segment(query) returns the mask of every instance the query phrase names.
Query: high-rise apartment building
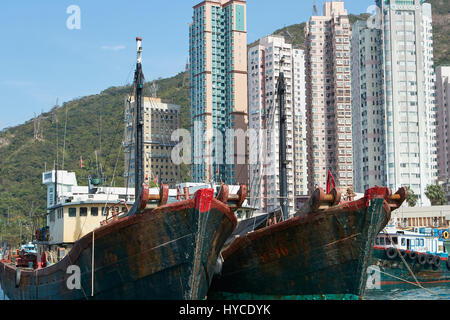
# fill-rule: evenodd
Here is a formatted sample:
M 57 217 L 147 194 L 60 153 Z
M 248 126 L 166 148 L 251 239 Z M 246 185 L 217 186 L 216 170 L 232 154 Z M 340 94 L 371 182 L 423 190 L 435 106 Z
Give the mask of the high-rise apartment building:
M 247 97 L 247 53 L 246 2 L 239 0 L 217 0 L 215 1 L 203 1 L 194 7 L 193 20 L 189 28 L 190 42 L 191 125 L 192 145 L 192 164 L 191 169 L 193 182 L 201 182 L 222 181 L 229 184 L 248 184 L 248 166 L 247 143 L 246 139 L 235 139 L 234 135 L 240 128 L 245 133 L 248 128 Z
M 353 50 L 354 81 L 359 81 L 358 91 L 354 92 L 353 109 L 359 120 L 354 129 L 359 130 L 355 135 L 355 149 L 355 154 L 361 154 L 355 161 L 355 171 L 360 179 L 355 179 L 356 191 L 362 192 L 365 188 L 377 185 L 386 185 L 395 190 L 402 186 L 410 186 L 414 193 L 419 196 L 418 205 L 426 205 L 430 203 L 425 194 L 427 185 L 435 183 L 437 178 L 436 121 L 433 60 L 432 20 L 431 5 L 419 0 L 377 0 L 380 16 L 379 22 L 369 22 L 369 28 L 358 23 L 353 33 L 353 43 L 359 43 L 359 47 Z M 382 49 L 382 60 L 380 61 L 378 47 Z
M 144 147 L 143 153 L 144 157 L 143 165 L 144 171 L 144 175 L 151 181 L 156 181 L 167 184 L 173 188 L 176 184 L 180 182 L 181 177 L 180 166 L 173 163 L 171 159 L 172 150 L 177 143 L 170 140 L 172 132 L 180 128 L 181 124 L 180 112 L 181 107 L 177 105 L 164 103 L 158 98 L 143 97 L 142 101 L 143 109 L 143 117 L 144 125 L 143 129 Z M 135 181 L 135 156 L 134 149 L 135 133 L 134 131 L 135 99 L 133 95 L 125 100 L 125 128 L 124 141 L 125 161 L 124 165 L 125 173 L 125 184 L 130 188 L 134 187 Z
M 353 125 L 354 173 L 354 191 L 363 192 L 373 186 L 387 186 L 386 168 L 385 135 L 385 121 L 382 67 L 383 59 L 381 28 L 368 28 L 366 21 L 357 21 L 352 27 L 351 51 L 352 59 L 352 93 Z
M 337 186 L 343 191 L 353 186 L 352 118 L 351 103 L 350 43 L 350 22 L 343 2 L 326 2 L 323 7 L 323 15 L 311 17 L 305 28 L 306 93 L 307 117 L 308 167 L 308 187 L 311 192 L 317 187 L 325 188 L 329 169 L 335 178 Z
M 286 134 L 287 144 L 286 157 L 288 162 L 287 169 L 288 192 L 288 204 L 290 213 L 294 213 L 295 207 L 295 197 L 307 194 L 306 131 L 305 106 L 305 84 L 304 51 L 299 49 L 293 49 L 291 44 L 286 43 L 282 36 L 268 36 L 261 39 L 248 50 L 248 77 L 249 127 L 255 134 L 250 141 L 250 184 L 250 201 L 251 205 L 265 212 L 270 212 L 280 207 L 279 170 L 279 106 L 277 92 L 278 75 L 283 72 L 286 83 L 286 90 L 285 105 L 287 121 L 287 130 Z M 284 58 L 284 63 L 279 62 Z
M 448 182 L 450 179 L 449 169 L 450 161 L 450 136 L 449 132 L 450 116 L 450 66 L 440 66 L 436 68 L 436 98 L 437 120 L 437 140 L 438 162 L 438 177 L 439 181 Z

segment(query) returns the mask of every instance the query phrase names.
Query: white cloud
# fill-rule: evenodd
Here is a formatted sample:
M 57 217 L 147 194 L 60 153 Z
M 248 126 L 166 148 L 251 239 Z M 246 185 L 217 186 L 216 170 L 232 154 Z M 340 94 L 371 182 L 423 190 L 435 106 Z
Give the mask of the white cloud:
M 114 46 L 101 46 L 102 51 L 103 50 L 112 51 L 117 51 L 122 50 L 126 48 L 124 45 L 116 45 Z

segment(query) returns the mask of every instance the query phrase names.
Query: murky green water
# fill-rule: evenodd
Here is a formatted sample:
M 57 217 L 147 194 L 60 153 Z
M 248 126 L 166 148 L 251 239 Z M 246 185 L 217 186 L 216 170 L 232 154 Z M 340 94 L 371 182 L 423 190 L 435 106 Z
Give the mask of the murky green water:
M 431 293 L 421 288 L 413 289 L 408 289 L 376 290 L 367 290 L 365 300 L 450 300 L 450 286 L 442 286 L 440 287 L 432 287 L 426 288 L 432 292 Z
M 450 300 L 450 286 L 444 286 L 440 287 L 427 288 L 435 294 L 432 294 L 420 288 L 416 289 L 405 290 L 395 289 L 389 291 L 381 290 L 367 290 L 365 300 Z M 0 300 L 9 300 L 0 287 Z

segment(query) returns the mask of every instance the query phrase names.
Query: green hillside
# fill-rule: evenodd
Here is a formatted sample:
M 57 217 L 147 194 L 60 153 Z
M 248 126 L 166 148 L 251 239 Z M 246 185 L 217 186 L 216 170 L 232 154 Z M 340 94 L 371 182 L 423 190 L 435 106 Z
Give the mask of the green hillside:
M 31 120 L 21 125 L 0 131 L 0 237 L 13 243 L 18 241 L 21 233 L 20 227 L 22 223 L 22 234 L 30 235 L 37 221 L 35 217 L 45 213 L 45 189 L 41 184 L 41 174 L 44 170 L 52 168 L 56 158 L 61 169 L 64 155 L 64 169 L 76 172 L 79 184 L 87 185 L 88 168 L 92 171 L 96 168 L 95 151 L 98 155 L 98 161 L 104 170 L 107 180 L 107 185 L 111 184 L 114 169 L 117 162 L 115 186 L 124 186 L 123 174 L 124 160 L 121 144 L 123 137 L 124 97 L 132 91 L 130 86 L 110 88 L 98 94 L 71 101 L 42 115 L 41 126 L 44 140 L 34 140 L 34 122 Z M 435 65 L 450 64 L 449 0 L 433 0 L 434 37 L 435 43 Z M 156 81 L 159 87 L 158 94 L 164 101 L 182 105 L 182 127 L 189 129 L 189 98 L 187 75 L 183 72 L 173 77 Z M 283 35 L 297 47 L 303 48 L 305 22 L 289 26 L 275 31 L 274 33 Z M 367 15 L 350 15 L 351 23 L 357 20 L 365 19 Z M 188 167 L 182 167 L 183 180 L 189 180 Z M 87 169 L 81 169 L 79 165 L 80 157 L 84 158 L 84 163 Z M 145 95 L 150 95 L 150 84 L 146 84 Z M 64 140 L 66 114 L 67 118 L 66 139 Z M 65 140 L 65 154 L 62 153 Z M 8 210 L 11 214 L 8 220 Z
M 95 173 L 97 168 L 95 153 L 97 152 L 99 165 L 104 171 L 107 185 L 111 185 L 115 166 L 117 165 L 113 186 L 124 186 L 124 157 L 122 147 L 124 128 L 124 100 L 127 94 L 133 93 L 131 86 L 109 88 L 99 94 L 85 97 L 68 102 L 61 106 L 41 115 L 42 119 L 40 125 L 44 140 L 35 140 L 34 135 L 34 122 L 31 120 L 21 125 L 0 132 L 0 220 L 0 231 L 9 231 L 6 240 L 16 242 L 20 235 L 20 222 L 26 223 L 29 229 L 23 228 L 23 233 L 30 234 L 37 221 L 35 217 L 45 213 L 46 191 L 41 182 L 41 172 L 52 169 L 57 158 L 60 170 L 63 165 L 64 133 L 66 128 L 64 160 L 64 169 L 76 172 L 79 185 L 87 185 L 87 177 L 89 173 Z M 184 72 L 171 78 L 158 80 L 159 95 L 164 101 L 177 104 L 182 106 L 182 126 L 189 129 L 188 90 L 183 86 Z M 150 96 L 150 84 L 146 83 L 144 93 Z M 85 169 L 80 169 L 80 157 L 84 160 Z M 187 167 L 182 169 L 185 179 L 188 179 Z M 8 220 L 8 210 L 11 216 Z M 67 114 L 67 127 L 65 128 Z M 9 219 L 9 225 L 5 224 Z

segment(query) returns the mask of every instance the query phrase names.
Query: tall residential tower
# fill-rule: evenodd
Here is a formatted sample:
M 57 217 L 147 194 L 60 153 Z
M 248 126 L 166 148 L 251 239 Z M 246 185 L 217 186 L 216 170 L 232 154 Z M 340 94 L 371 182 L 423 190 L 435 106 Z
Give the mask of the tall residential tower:
M 235 134 L 241 129 L 241 133 L 247 131 L 248 125 L 247 100 L 247 53 L 246 2 L 239 0 L 210 0 L 201 2 L 194 7 L 194 13 L 189 32 L 190 38 L 190 62 L 191 106 L 192 164 L 191 168 L 193 182 L 222 182 L 230 184 L 248 184 L 247 139 L 234 139 Z
M 383 57 L 381 28 L 368 28 L 366 21 L 358 21 L 352 27 L 352 37 L 351 42 L 352 46 L 352 85 L 353 133 L 354 157 L 354 191 L 363 192 L 373 186 L 387 186 L 386 165 L 385 112 L 383 107 L 384 99 L 382 67 Z
M 438 116 L 437 119 L 437 129 L 438 163 L 438 180 L 448 183 L 450 179 L 450 174 L 449 170 L 450 162 L 450 136 L 449 132 L 450 118 L 450 66 L 440 66 L 436 68 L 436 107 Z
M 308 161 L 308 187 L 311 192 L 317 187 L 325 188 L 328 169 L 334 175 L 337 185 L 344 191 L 353 186 L 352 118 L 351 105 L 350 41 L 350 22 L 343 2 L 326 2 L 323 8 L 323 16 L 312 16 L 305 29 L 306 86 Z
M 250 141 L 250 204 L 266 213 L 275 210 L 280 207 L 279 194 L 279 110 L 277 92 L 277 86 L 280 70 L 284 73 L 286 84 L 286 91 L 285 104 L 287 120 L 287 147 L 286 154 L 288 163 L 287 168 L 287 177 L 288 185 L 292 187 L 288 191 L 288 204 L 290 214 L 295 211 L 295 197 L 307 194 L 306 137 L 304 51 L 299 49 L 293 49 L 291 44 L 286 43 L 282 36 L 266 36 L 248 50 L 248 75 L 249 126 L 250 130 L 254 130 L 255 136 Z M 280 64 L 281 58 L 284 58 L 284 64 Z
M 353 41 L 360 44 L 358 48 L 353 48 L 353 61 L 355 82 L 359 80 L 358 91 L 354 92 L 353 107 L 354 112 L 360 120 L 355 126 L 360 131 L 354 136 L 361 141 L 355 141 L 355 154 L 360 154 L 359 159 L 355 159 L 355 171 L 361 174 L 355 181 L 356 191 L 362 192 L 365 188 L 377 185 L 388 185 L 392 190 L 404 186 L 410 186 L 414 193 L 419 196 L 418 205 L 426 205 L 430 203 L 425 194 L 426 186 L 436 183 L 437 175 L 436 127 L 436 115 L 434 81 L 432 24 L 431 5 L 420 0 L 376 0 L 379 11 L 379 21 L 371 22 L 367 25 L 357 24 L 353 32 Z

